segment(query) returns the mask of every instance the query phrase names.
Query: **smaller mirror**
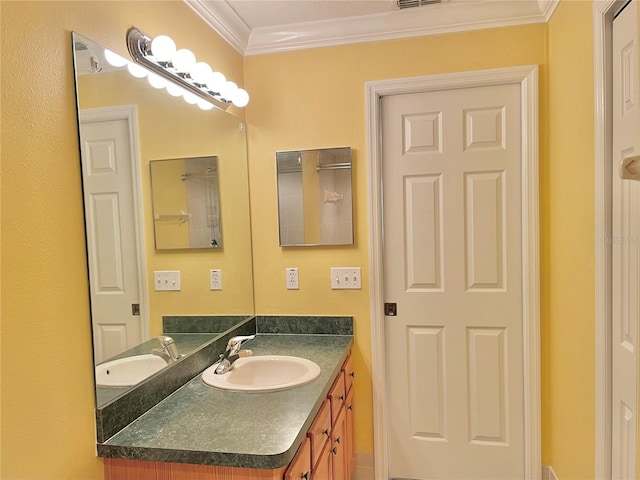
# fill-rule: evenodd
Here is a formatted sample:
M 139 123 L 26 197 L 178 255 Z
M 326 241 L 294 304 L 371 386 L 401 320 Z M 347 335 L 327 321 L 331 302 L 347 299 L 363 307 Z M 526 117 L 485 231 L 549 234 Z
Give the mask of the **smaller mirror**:
M 340 148 L 280 152 L 276 153 L 278 194 L 279 230 L 280 246 L 343 245 L 352 245 L 354 241 L 352 199 L 352 149 L 348 147 Z
M 156 250 L 198 248 L 222 248 L 222 236 L 220 212 L 220 200 L 218 178 L 218 158 L 214 156 L 206 157 L 160 160 L 151 161 L 150 165 L 155 244 Z

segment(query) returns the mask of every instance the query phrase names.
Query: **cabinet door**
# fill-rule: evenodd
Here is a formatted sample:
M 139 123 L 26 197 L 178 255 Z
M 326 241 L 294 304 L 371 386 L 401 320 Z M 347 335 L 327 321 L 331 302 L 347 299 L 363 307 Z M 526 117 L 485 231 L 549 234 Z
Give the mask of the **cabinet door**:
M 311 464 L 315 466 L 325 445 L 330 440 L 331 426 L 331 412 L 329 400 L 325 400 L 308 432 L 311 444 Z
M 343 370 L 345 377 L 345 390 L 348 394 L 351 389 L 355 375 L 355 371 L 353 366 L 353 362 L 352 355 L 350 355 L 345 362 L 342 370 Z
M 305 438 L 302 443 L 295 456 L 284 475 L 284 480 L 311 480 L 311 459 L 310 442 L 308 438 Z
M 345 409 L 341 409 L 333 426 L 332 433 L 331 451 L 332 455 L 332 479 L 337 480 L 348 480 L 346 464 L 346 422 Z
M 328 398 L 330 399 L 331 409 L 331 416 L 332 424 L 335 424 L 336 420 L 343 405 L 346 397 L 345 386 L 344 373 L 345 372 L 341 371 L 335 381 L 330 391 L 329 390 Z
M 346 451 L 345 458 L 346 456 L 347 479 L 350 479 L 352 475 L 352 471 L 354 463 L 355 449 L 354 411 L 354 399 L 353 388 L 347 395 L 345 403 L 346 427 L 345 437 L 346 437 L 345 447 Z
M 321 452 L 312 474 L 312 480 L 341 480 L 336 477 L 332 477 L 332 459 L 331 446 L 329 442 L 325 442 L 324 447 Z

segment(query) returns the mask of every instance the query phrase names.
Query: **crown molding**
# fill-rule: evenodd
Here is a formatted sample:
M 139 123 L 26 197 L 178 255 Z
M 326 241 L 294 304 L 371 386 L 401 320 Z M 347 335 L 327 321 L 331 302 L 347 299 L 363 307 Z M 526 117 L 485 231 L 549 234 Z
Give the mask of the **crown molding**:
M 226 41 L 240 53 L 244 55 L 249 43 L 251 30 L 226 1 L 184 0 L 186 4 L 190 7 Z
M 379 14 L 343 18 L 327 21 L 310 22 L 250 29 L 225 0 L 183 0 L 242 55 L 254 55 L 357 43 L 397 39 L 499 27 L 548 22 L 560 0 L 536 0 L 529 1 L 489 0 L 481 2 L 458 2 L 451 0 L 439 4 Z

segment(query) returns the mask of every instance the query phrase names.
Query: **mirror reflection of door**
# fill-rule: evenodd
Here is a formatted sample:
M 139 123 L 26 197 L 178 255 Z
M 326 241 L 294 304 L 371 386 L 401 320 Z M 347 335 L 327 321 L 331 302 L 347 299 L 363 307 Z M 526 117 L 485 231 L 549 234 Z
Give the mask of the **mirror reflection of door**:
M 143 261 L 136 233 L 140 231 L 137 224 L 135 199 L 139 194 L 134 165 L 138 163 L 135 133 L 135 107 L 124 106 L 80 111 L 80 120 L 82 167 L 86 224 L 91 307 L 94 337 L 93 341 L 95 362 L 100 362 L 139 344 L 146 335 L 145 317 L 140 316 L 141 309 L 146 311 L 145 305 L 141 305 L 139 267 Z

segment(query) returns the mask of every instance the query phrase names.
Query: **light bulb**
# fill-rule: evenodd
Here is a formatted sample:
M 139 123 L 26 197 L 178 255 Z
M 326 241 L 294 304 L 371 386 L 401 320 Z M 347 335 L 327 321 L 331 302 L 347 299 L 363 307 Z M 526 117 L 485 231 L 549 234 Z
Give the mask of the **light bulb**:
M 149 72 L 144 68 L 139 65 L 130 62 L 127 64 L 127 68 L 130 74 L 137 78 L 143 78 L 148 75 Z
M 223 86 L 226 82 L 226 78 L 222 73 L 218 72 L 212 72 L 208 75 L 205 83 L 206 83 L 207 88 L 216 93 L 219 93 Z
M 213 104 L 210 103 L 203 99 L 199 99 L 197 103 L 198 107 L 206 111 L 206 110 L 210 110 L 213 108 Z
M 115 67 L 122 67 L 126 65 L 128 61 L 119 55 L 105 48 L 104 54 L 105 58 L 109 64 Z
M 153 87 L 159 89 L 164 88 L 167 86 L 167 82 L 165 79 L 154 73 L 149 73 L 148 80 L 149 84 Z
M 194 94 L 190 92 L 186 91 L 185 91 L 183 95 L 185 101 L 190 104 L 195 104 L 198 102 L 199 98 Z
M 174 41 L 169 37 L 165 35 L 160 35 L 152 40 L 151 45 L 151 52 L 158 62 L 166 62 L 170 61 L 173 56 L 176 52 L 176 45 Z
M 183 88 L 173 83 L 168 83 L 166 88 L 168 93 L 173 96 L 176 97 L 182 96 L 184 92 Z
M 235 83 L 231 81 L 227 81 L 222 87 L 219 93 L 225 100 L 229 100 L 230 101 L 234 93 L 238 88 L 236 84 Z
M 212 71 L 211 67 L 205 62 L 198 62 L 193 65 L 189 71 L 189 73 L 194 82 L 201 85 L 205 84 L 207 79 L 209 75 Z
M 249 94 L 243 89 L 238 88 L 233 94 L 231 100 L 234 106 L 240 108 L 244 107 L 248 104 L 249 100 Z
M 185 73 L 189 71 L 196 61 L 195 55 L 191 51 L 187 49 L 180 49 L 173 55 L 172 59 L 172 63 L 175 69 L 179 72 Z

